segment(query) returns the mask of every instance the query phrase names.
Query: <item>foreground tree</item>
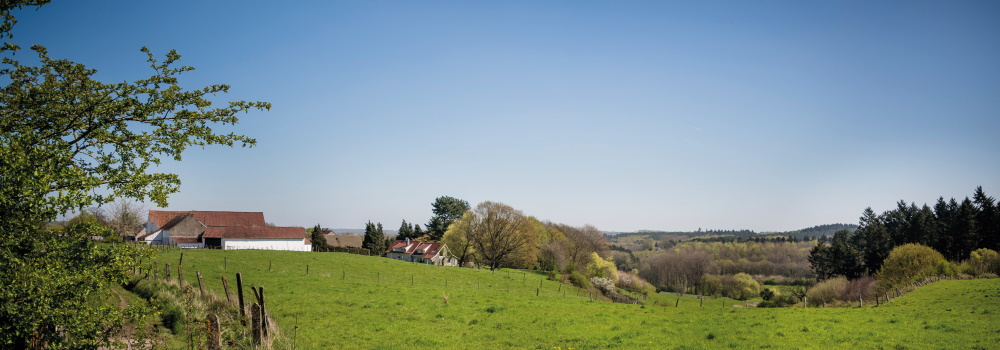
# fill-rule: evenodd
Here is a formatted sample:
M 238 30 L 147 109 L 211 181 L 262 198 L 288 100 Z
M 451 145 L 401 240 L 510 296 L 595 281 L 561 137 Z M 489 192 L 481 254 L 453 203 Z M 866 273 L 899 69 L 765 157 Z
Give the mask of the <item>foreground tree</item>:
M 479 204 L 472 212 L 474 219 L 472 223 L 469 238 L 476 252 L 479 262 L 493 270 L 505 266 L 533 244 L 532 236 L 533 230 L 527 219 L 522 212 L 501 203 L 487 201 Z
M 76 225 L 57 232 L 46 230 L 43 224 L 64 213 L 129 197 L 140 202 L 148 200 L 166 207 L 168 194 L 178 191 L 180 181 L 176 175 L 152 172 L 150 167 L 161 163 L 161 156 L 179 160 L 186 147 L 218 144 L 252 146 L 256 141 L 243 135 L 214 133 L 213 126 L 237 124 L 239 113 L 271 107 L 268 103 L 237 101 L 216 109 L 206 97 L 227 92 L 228 85 L 215 85 L 187 92 L 178 85 L 178 75 L 194 68 L 174 65 L 181 56 L 171 50 L 161 62 L 147 49 L 143 49 L 154 75 L 132 82 L 105 83 L 92 79 L 97 71 L 67 60 L 51 58 L 43 46 L 33 46 L 38 65 L 24 65 L 12 55 L 21 48 L 8 42 L 0 51 L 3 56 L 0 75 L 6 84 L 0 91 L 0 278 L 0 348 L 95 348 L 108 345 L 114 332 L 121 326 L 125 313 L 115 307 L 105 307 L 92 301 L 110 296 L 110 286 L 125 282 L 129 270 L 149 253 L 123 244 L 99 249 L 86 237 L 106 233 L 97 225 Z M 41 5 L 47 1 L 5 1 L 0 6 L 4 22 L 0 27 L 0 36 L 10 37 L 14 21 L 11 11 L 25 5 Z
M 430 220 L 426 226 L 428 239 L 432 241 L 439 241 L 444 235 L 450 225 L 461 218 L 465 212 L 469 210 L 470 206 L 468 202 L 463 200 L 448 196 L 437 197 L 432 206 L 434 215 Z

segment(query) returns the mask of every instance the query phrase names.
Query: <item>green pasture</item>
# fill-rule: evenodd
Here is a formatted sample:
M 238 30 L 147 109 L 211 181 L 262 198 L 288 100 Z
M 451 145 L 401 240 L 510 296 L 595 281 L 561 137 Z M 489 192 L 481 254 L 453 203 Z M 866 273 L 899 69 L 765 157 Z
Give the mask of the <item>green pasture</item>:
M 322 349 L 403 349 L 426 348 L 469 349 L 578 349 L 625 348 L 674 349 L 718 348 L 828 349 L 835 348 L 922 349 L 984 349 L 1000 347 L 1000 280 L 942 281 L 926 286 L 878 307 L 850 308 L 795 308 L 767 309 L 732 307 L 744 302 L 728 300 L 706 300 L 701 307 L 698 299 L 689 296 L 657 295 L 646 301 L 648 305 L 629 305 L 590 300 L 589 292 L 545 279 L 544 274 L 517 270 L 489 271 L 422 265 L 381 258 L 338 253 L 190 250 L 184 252 L 183 269 L 186 283 L 197 284 L 196 271 L 202 272 L 207 289 L 223 297 L 221 276 L 226 275 L 235 291 L 235 273 L 242 273 L 245 285 L 264 286 L 269 310 L 282 330 L 276 348 Z M 170 263 L 174 279 L 180 251 L 159 253 L 159 274 L 163 276 L 163 263 Z M 246 291 L 247 301 L 253 297 Z

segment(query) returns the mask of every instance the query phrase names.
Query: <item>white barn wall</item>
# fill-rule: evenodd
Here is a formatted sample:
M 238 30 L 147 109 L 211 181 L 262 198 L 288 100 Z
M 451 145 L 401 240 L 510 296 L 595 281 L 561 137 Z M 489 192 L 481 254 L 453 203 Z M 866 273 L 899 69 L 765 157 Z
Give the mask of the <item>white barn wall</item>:
M 311 244 L 305 244 L 303 238 L 293 239 L 242 239 L 222 238 L 222 248 L 226 250 L 252 249 L 267 250 L 309 251 L 311 251 Z

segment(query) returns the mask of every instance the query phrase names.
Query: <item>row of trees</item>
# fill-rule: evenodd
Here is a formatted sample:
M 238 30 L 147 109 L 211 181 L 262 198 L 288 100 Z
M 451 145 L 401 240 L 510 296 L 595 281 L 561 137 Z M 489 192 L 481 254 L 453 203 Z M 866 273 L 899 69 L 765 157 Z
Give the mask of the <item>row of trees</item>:
M 829 244 L 820 244 L 811 250 L 809 260 L 817 278 L 823 280 L 837 275 L 852 278 L 875 274 L 880 268 L 892 249 L 905 244 L 914 243 L 930 247 L 939 252 L 948 260 L 957 261 L 968 258 L 973 250 L 979 248 L 1000 249 L 1000 212 L 994 199 L 986 195 L 981 186 L 976 189 L 972 199 L 966 198 L 960 202 L 953 198 L 949 202 L 940 197 L 933 208 L 925 204 L 921 208 L 901 200 L 894 209 L 878 215 L 869 207 L 863 212 L 858 230 L 851 232 L 846 230 L 838 231 Z
M 603 234 L 593 226 L 576 227 L 548 222 L 542 222 L 502 203 L 488 201 L 479 204 L 473 209 L 466 212 L 448 228 L 442 240 L 459 260 L 460 264 L 473 263 L 493 269 L 501 267 L 533 268 L 564 273 L 570 273 L 584 268 L 590 264 L 590 255 L 596 252 L 604 257 L 608 256 L 608 244 Z

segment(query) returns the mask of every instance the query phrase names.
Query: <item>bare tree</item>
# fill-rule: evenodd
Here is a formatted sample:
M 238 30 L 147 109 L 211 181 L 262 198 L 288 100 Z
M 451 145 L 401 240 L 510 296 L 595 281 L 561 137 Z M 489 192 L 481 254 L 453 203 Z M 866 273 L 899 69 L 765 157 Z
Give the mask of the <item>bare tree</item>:
M 575 227 L 563 224 L 556 224 L 548 222 L 545 224 L 547 229 L 554 229 L 563 233 L 568 241 L 568 245 L 562 250 L 565 252 L 567 260 L 578 268 L 582 268 L 587 265 L 591 254 L 595 252 L 603 257 L 607 256 L 609 248 L 606 237 L 595 227 L 591 225 L 587 225 L 580 227 Z
M 142 213 L 146 209 L 139 204 L 123 198 L 117 202 L 113 203 L 105 216 L 107 221 L 107 225 L 112 229 L 117 237 L 122 238 L 136 233 L 144 222 Z
M 472 244 L 481 263 L 493 270 L 500 267 L 521 254 L 523 250 L 530 249 L 534 232 L 530 224 L 521 211 L 516 210 L 511 207 L 501 203 L 487 201 L 477 205 L 472 212 L 474 217 L 469 234 L 469 240 Z

